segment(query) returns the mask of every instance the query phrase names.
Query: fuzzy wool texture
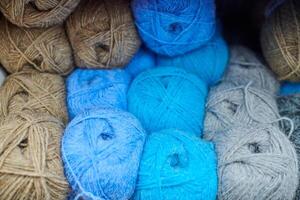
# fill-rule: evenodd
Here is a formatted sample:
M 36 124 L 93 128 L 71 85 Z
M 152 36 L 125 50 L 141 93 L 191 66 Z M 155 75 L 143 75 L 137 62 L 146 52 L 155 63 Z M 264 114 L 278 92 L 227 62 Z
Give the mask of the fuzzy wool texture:
M 213 0 L 192 0 L 188 1 L 184 0 L 162 0 L 158 1 L 148 0 L 132 0 L 132 10 L 135 18 L 135 22 L 140 34 L 140 35 L 146 46 L 158 54 L 174 57 L 175 56 L 182 55 L 187 52 L 198 48 L 208 42 L 213 36 L 216 28 L 215 11 L 215 5 Z
M 48 27 L 59 24 L 63 24 L 65 20 L 71 13 L 76 7 L 79 4 L 80 0 L 37 0 L 33 1 L 23 0 L 14 1 L 8 0 L 0 0 L 0 9 L 3 15 L 13 23 L 21 27 L 32 28 L 43 28 Z
M 1 66 L 0 69 L 0 86 L 2 86 L 6 78 L 7 74 L 4 70 L 4 68 L 3 70 Z
M 71 199 L 112 200 L 110 199 L 127 200 L 132 196 L 135 188 L 139 165 L 145 139 L 146 133 L 137 119 L 130 113 L 115 109 L 94 109 L 76 116 L 67 127 L 62 142 L 62 156 L 64 163 L 66 176 L 73 190 L 71 195 Z
M 213 144 L 203 140 L 189 133 L 173 129 L 169 129 L 151 133 L 148 137 L 145 145 L 140 167 L 136 189 L 132 199 L 137 200 L 172 200 L 176 199 L 185 200 L 215 200 L 217 192 L 217 160 Z
M 78 7 L 67 20 L 66 27 L 68 34 L 74 53 L 75 62 L 78 67 L 87 68 L 122 68 L 129 63 L 132 58 L 139 49 L 141 44 L 141 42 L 135 26 L 130 8 L 130 0 L 82 0 Z
M 187 72 L 183 69 L 172 67 L 164 67 L 160 68 L 155 68 L 141 73 L 132 83 L 128 92 L 128 111 L 134 114 L 141 122 L 146 130 L 149 132 L 160 131 L 158 130 L 173 128 L 178 129 L 201 136 L 202 132 L 206 98 L 207 94 L 207 87 L 205 83 L 195 75 Z
M 112 107 L 127 110 L 127 92 L 129 85 L 130 81 L 130 77 L 125 71 L 121 69 L 109 70 L 87 69 L 76 69 L 68 78 L 66 82 L 67 92 L 67 103 L 69 115 L 71 119 L 77 115 L 87 110 L 99 107 Z
M 227 67 L 229 58 L 229 50 L 227 44 L 224 40 L 219 30 L 215 34 L 213 38 L 206 44 L 201 47 L 197 49 L 180 56 L 173 57 L 161 56 L 157 55 L 157 64 L 159 67 L 164 66 L 171 66 L 185 69 L 185 70 L 198 76 L 199 78 L 207 83 L 207 85 L 211 86 L 217 83 L 222 77 Z

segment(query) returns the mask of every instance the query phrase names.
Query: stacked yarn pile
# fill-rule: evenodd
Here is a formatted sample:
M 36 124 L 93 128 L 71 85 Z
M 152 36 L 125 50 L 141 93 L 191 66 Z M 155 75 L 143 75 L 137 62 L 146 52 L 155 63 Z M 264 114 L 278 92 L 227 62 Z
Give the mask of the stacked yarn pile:
M 287 118 L 281 118 L 278 111 L 274 95 L 278 89 L 265 84 L 265 79 L 274 80 L 271 74 L 264 69 L 259 69 L 265 67 L 256 60 L 251 60 L 252 54 L 247 50 L 240 47 L 236 47 L 231 50 L 239 52 L 233 52 L 230 60 L 229 73 L 225 75 L 224 80 L 218 85 L 212 88 L 210 92 L 206 108 L 205 129 L 204 133 L 206 138 L 214 142 L 218 156 L 218 168 L 219 186 L 218 197 L 221 199 L 293 199 L 298 185 L 298 162 L 296 152 L 294 147 L 287 136 L 280 130 L 279 123 L 282 121 L 292 122 Z M 244 76 L 242 80 L 234 76 L 234 71 L 238 71 L 244 68 L 248 76 Z M 292 132 L 285 133 L 288 135 Z M 253 70 L 254 66 L 257 70 Z

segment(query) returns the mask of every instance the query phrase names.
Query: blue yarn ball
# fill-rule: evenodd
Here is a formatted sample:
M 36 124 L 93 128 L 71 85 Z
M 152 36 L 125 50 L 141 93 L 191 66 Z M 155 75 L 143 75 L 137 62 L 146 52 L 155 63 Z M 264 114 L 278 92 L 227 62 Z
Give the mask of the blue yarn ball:
M 113 107 L 123 109 L 127 109 L 127 98 L 126 96 L 129 85 L 130 79 L 129 75 L 122 69 L 108 70 L 84 69 L 76 69 L 67 79 L 66 85 L 67 89 L 67 103 L 69 115 L 71 119 L 83 111 L 97 107 Z
M 280 90 L 280 95 L 289 95 L 300 94 L 300 83 L 287 82 L 283 82 L 285 83 L 282 83 Z
M 195 136 L 190 136 L 186 133 L 181 131 L 169 129 L 150 134 L 147 139 L 145 144 L 141 162 L 139 172 L 136 190 L 133 199 L 136 200 L 206 200 L 215 200 L 217 193 L 217 159 L 214 150 L 213 144 L 209 142 L 200 139 Z
M 158 131 L 163 129 L 174 128 L 194 133 L 198 135 L 202 134 L 203 121 L 205 109 L 205 102 L 207 94 L 207 88 L 206 84 L 193 74 L 188 73 L 184 70 L 179 68 L 166 67 L 162 68 L 155 68 L 141 73 L 133 82 L 128 92 L 128 110 L 136 116 L 142 123 L 145 129 L 150 132 Z
M 195 74 L 209 85 L 213 85 L 217 83 L 222 77 L 227 66 L 229 58 L 229 51 L 228 47 L 226 43 L 219 32 L 217 31 L 214 37 L 207 44 L 196 50 L 192 51 L 180 56 L 175 57 L 157 56 L 157 62 L 158 66 L 172 66 L 176 67 L 183 68 L 187 71 Z
M 214 34 L 216 25 L 215 14 L 215 7 L 214 0 L 155 0 L 132 0 L 132 8 L 138 30 L 146 46 L 158 54 L 172 56 L 181 55 L 191 50 L 198 48 L 210 40 Z
M 125 69 L 128 74 L 130 74 L 131 77 L 134 78 L 139 74 L 144 71 L 155 67 L 155 56 L 152 52 L 147 49 L 142 47 L 139 50 L 131 60 L 129 64 L 127 65 Z
M 109 200 L 113 199 L 124 200 L 128 200 L 133 194 L 136 183 L 139 165 L 146 134 L 138 120 L 132 114 L 116 109 L 97 109 L 90 110 L 76 116 L 67 127 L 63 136 L 62 143 L 62 158 L 64 163 L 65 173 L 73 192 L 70 198 L 74 199 Z

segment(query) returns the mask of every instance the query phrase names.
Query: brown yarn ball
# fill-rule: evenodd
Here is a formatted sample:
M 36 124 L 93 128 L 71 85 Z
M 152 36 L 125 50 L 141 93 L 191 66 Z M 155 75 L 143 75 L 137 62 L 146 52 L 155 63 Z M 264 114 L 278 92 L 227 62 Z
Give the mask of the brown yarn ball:
M 263 52 L 266 59 L 270 66 L 273 70 L 278 76 L 280 80 L 300 81 L 300 0 L 288 0 L 272 13 L 272 14 L 267 20 L 265 24 L 262 29 L 261 36 L 261 43 Z
M 48 27 L 53 25 L 62 24 L 67 17 L 68 17 L 78 4 L 81 0 L 0 0 L 0 9 L 3 14 L 13 23 L 21 27 L 25 27 L 29 28 L 36 27 Z
M 7 117 L 8 115 L 25 110 L 31 110 L 35 112 L 48 113 L 65 123 L 68 121 L 68 117 L 65 102 L 65 87 L 63 78 L 58 75 L 51 74 L 47 73 L 42 73 L 32 70 L 26 70 L 21 72 L 15 73 L 7 77 L 7 78 L 3 85 L 0 89 L 0 120 Z
M 69 187 L 64 175 L 60 151 L 60 143 L 63 130 L 63 126 L 60 121 L 45 113 L 33 113 L 25 110 L 21 113 L 10 115 L 0 124 L 0 199 L 11 200 L 65 200 L 69 191 Z
M 134 23 L 130 8 L 130 0 L 83 0 L 76 10 L 70 16 L 67 21 L 67 30 L 74 52 L 76 65 L 80 67 L 93 68 L 103 68 L 124 67 L 131 59 L 140 47 L 141 42 L 136 29 Z
M 0 61 L 3 66 L 8 72 L 12 73 L 20 71 L 27 67 L 34 68 L 42 72 L 57 73 L 63 75 L 65 75 L 71 72 L 73 68 L 72 50 L 63 26 L 57 26 L 44 29 L 30 29 L 18 27 L 12 24 L 2 17 L 0 21 Z

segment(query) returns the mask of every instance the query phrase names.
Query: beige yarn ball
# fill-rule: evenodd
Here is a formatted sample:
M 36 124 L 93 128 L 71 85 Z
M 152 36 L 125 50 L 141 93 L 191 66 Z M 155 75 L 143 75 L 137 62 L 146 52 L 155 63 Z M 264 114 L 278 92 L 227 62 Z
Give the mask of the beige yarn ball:
M 26 67 L 33 68 L 42 72 L 56 73 L 61 75 L 65 75 L 71 72 L 73 68 L 72 50 L 63 26 L 57 26 L 45 29 L 30 29 L 18 27 L 12 24 L 2 17 L 0 21 L 0 61 L 3 66 L 8 72 L 12 73 L 20 71 L 26 68 Z
M 136 29 L 134 23 L 130 8 L 130 0 L 83 0 L 81 3 L 71 16 L 67 19 L 67 30 L 74 52 L 75 60 L 77 67 L 94 68 L 105 68 L 124 67 L 131 59 L 140 47 L 141 42 Z
M 272 13 L 272 14 L 267 20 L 265 24 L 262 29 L 261 38 L 261 43 L 263 52 L 266 59 L 272 69 L 277 75 L 280 80 L 300 81 L 300 36 L 300 0 L 288 0 Z
M 0 124 L 0 199 L 11 200 L 62 200 L 66 199 L 69 191 L 69 187 L 64 175 L 60 151 L 60 142 L 64 127 L 60 121 L 45 113 L 34 113 L 27 111 L 7 116 Z
M 0 9 L 3 14 L 13 23 L 19 26 L 24 27 L 30 28 L 35 27 L 48 27 L 53 25 L 62 24 L 64 21 L 76 7 L 81 0 L 0 0 Z
M 65 123 L 68 121 L 68 117 L 65 102 L 65 87 L 63 78 L 57 75 L 46 73 L 42 73 L 32 70 L 27 70 L 9 75 L 4 84 L 0 89 L 0 119 L 6 118 L 9 114 L 19 112 L 25 110 L 31 110 L 35 112 L 47 113 L 61 120 Z

